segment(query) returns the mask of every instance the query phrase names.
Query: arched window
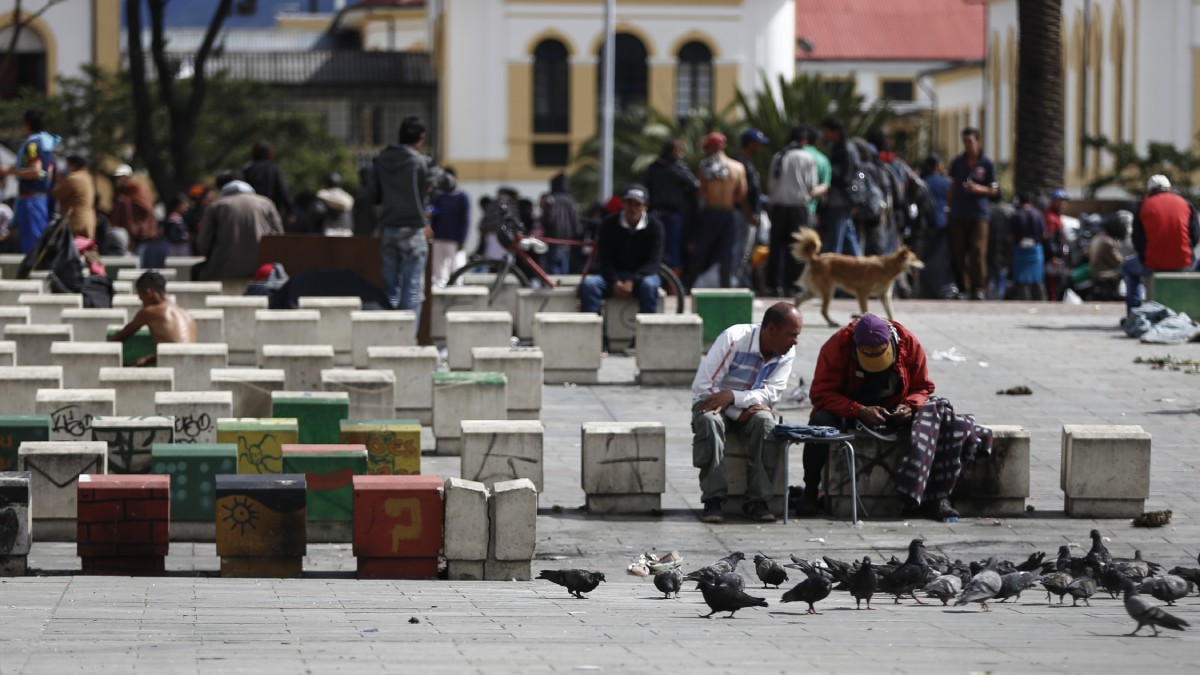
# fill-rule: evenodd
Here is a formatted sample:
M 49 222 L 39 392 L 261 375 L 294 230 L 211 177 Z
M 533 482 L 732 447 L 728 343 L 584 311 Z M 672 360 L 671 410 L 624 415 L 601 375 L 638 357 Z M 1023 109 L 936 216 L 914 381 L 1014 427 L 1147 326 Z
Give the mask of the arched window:
M 705 44 L 695 41 L 684 44 L 678 54 L 678 61 L 676 81 L 676 117 L 681 120 L 685 119 L 691 111 L 712 108 L 712 52 Z
M 533 85 L 533 108 L 534 112 L 533 129 L 534 133 L 567 133 L 569 129 L 569 83 L 568 52 L 565 46 L 557 40 L 543 40 L 536 48 L 534 52 Z
M 47 69 L 45 45 L 37 32 L 26 25 L 20 32 L 12 57 L 5 71 L 0 74 L 0 99 L 8 100 L 16 97 L 21 89 L 29 88 L 41 93 L 47 92 Z M 8 46 L 11 42 L 14 25 L 0 29 L 0 45 Z
M 635 106 L 643 106 L 647 103 L 648 85 L 647 51 L 642 41 L 634 35 L 627 33 L 616 33 L 615 65 L 614 109 L 619 112 Z M 598 70 L 598 100 L 602 102 L 604 74 L 604 48 L 603 44 L 600 51 L 600 66 Z

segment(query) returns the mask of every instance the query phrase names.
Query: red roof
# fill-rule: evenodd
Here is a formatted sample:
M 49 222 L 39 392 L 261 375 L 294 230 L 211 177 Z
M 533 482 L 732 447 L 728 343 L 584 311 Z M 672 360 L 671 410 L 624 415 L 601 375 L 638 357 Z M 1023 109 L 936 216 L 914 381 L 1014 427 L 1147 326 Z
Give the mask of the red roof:
M 807 53 L 797 46 L 796 56 L 798 60 L 842 61 L 846 60 L 979 61 L 984 59 L 986 18 L 984 0 L 796 0 L 796 40 L 806 40 L 813 49 Z

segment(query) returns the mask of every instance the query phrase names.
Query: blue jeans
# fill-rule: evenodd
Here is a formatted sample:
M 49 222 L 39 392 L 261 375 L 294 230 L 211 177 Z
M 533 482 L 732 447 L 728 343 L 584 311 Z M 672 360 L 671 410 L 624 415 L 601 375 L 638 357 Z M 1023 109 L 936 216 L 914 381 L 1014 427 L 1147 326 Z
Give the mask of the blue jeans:
M 656 210 L 654 213 L 664 225 L 664 262 L 673 269 L 678 270 L 683 267 L 682 250 L 682 233 L 683 215 L 679 212 Z
M 856 256 L 862 256 L 862 250 L 859 244 L 850 206 L 829 206 L 822 215 L 820 226 L 823 252 L 840 253 Z
M 569 256 L 570 248 L 564 245 L 551 245 L 543 258 L 542 265 L 547 274 L 554 275 L 563 275 L 569 273 Z
M 428 248 L 422 228 L 383 228 L 381 236 L 382 244 L 382 272 L 384 280 L 386 297 L 393 309 L 410 310 L 415 312 L 419 318 L 424 297 L 424 273 L 428 252 Z
M 613 297 L 613 290 L 609 283 L 600 275 L 594 274 L 587 276 L 582 282 L 579 289 L 581 312 L 600 313 L 602 299 Z M 639 313 L 657 313 L 658 292 L 661 285 L 661 280 L 658 274 L 651 274 L 643 278 L 634 285 L 633 294 L 639 305 Z M 618 273 L 614 275 L 617 280 L 629 279 L 633 277 L 633 273 Z
M 27 254 L 35 247 L 49 221 L 49 206 L 45 195 L 27 198 L 18 198 L 15 203 L 14 220 L 17 226 L 22 254 Z

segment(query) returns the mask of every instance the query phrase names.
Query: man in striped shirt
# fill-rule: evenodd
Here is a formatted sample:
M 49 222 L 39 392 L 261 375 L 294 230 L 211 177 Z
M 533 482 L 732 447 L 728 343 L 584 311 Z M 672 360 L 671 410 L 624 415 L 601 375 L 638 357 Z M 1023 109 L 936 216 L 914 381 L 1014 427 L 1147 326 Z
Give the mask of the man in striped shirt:
M 795 348 L 803 323 L 800 313 L 792 303 L 779 302 L 767 309 L 760 324 L 742 324 L 731 326 L 719 335 L 700 366 L 693 382 L 693 465 L 700 469 L 700 483 L 704 508 L 700 520 L 707 523 L 723 522 L 722 507 L 728 492 L 725 465 L 725 440 L 728 433 L 740 437 L 747 448 L 746 503 L 744 509 L 749 518 L 763 522 L 775 521 L 775 517 L 766 504 L 772 489 L 778 445 L 772 431 L 776 423 L 771 407 L 779 400 L 787 384 L 795 354 Z

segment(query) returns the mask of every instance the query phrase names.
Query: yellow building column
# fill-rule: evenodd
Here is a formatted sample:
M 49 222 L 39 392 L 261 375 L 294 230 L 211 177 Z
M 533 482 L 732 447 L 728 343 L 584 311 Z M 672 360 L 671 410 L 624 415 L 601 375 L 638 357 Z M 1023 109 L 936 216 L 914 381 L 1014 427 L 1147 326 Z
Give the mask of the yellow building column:
M 676 95 L 675 88 L 676 67 L 674 63 L 654 63 L 649 66 L 648 83 L 648 106 L 671 118 L 675 116 Z
M 581 145 L 597 132 L 598 106 L 597 86 L 598 68 L 595 62 L 584 63 L 572 62 L 570 66 L 570 103 L 569 122 L 570 154 L 573 159 Z
M 738 75 L 738 68 L 737 64 L 714 63 L 713 70 L 713 111 L 718 112 L 724 110 L 726 106 L 735 101 Z
M 94 64 L 111 72 L 116 72 L 120 67 L 120 24 L 121 4 L 120 0 L 94 0 L 93 11 L 93 58 Z
M 521 171 L 528 171 L 532 166 L 532 63 L 509 63 L 507 76 L 508 94 L 508 130 L 507 135 L 508 157 L 510 166 Z

